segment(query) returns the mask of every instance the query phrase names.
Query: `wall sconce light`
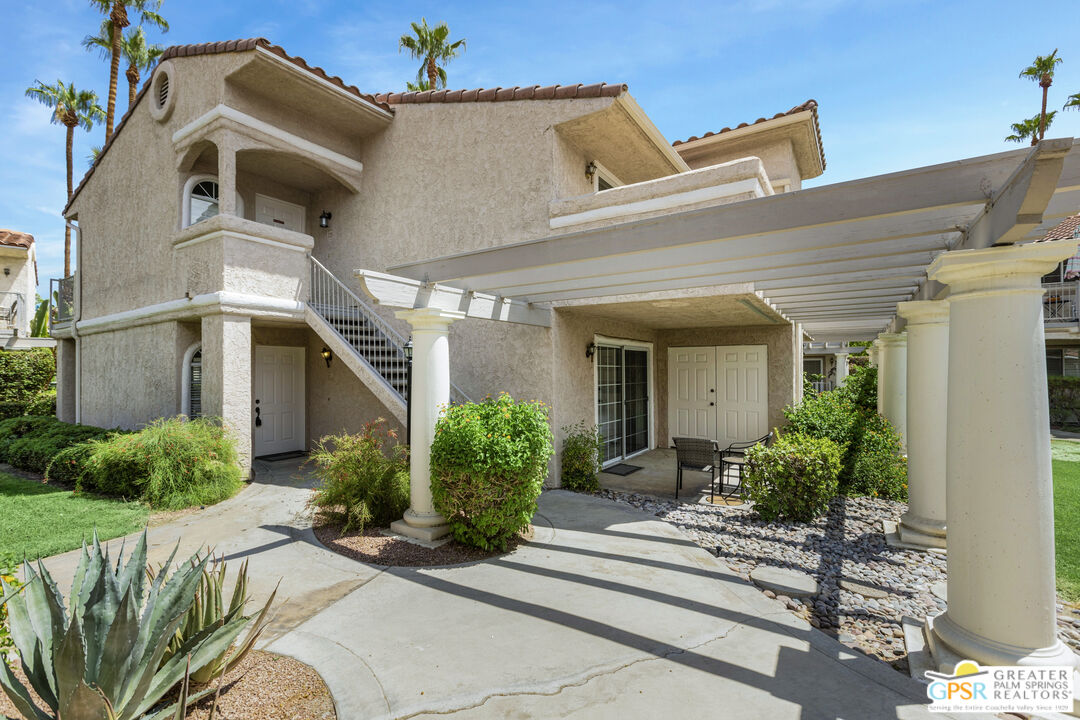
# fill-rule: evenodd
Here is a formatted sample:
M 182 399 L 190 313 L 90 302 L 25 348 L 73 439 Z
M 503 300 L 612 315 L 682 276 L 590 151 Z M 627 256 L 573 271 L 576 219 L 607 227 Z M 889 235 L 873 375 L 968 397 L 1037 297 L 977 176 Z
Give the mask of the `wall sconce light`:
M 331 351 L 328 347 L 324 346 L 321 351 L 321 355 L 325 361 L 328 368 L 330 367 L 333 356 Z
M 9 276 L 11 271 L 10 272 L 10 267 L 5 267 L 3 270 L 3 272 L 5 276 Z
M 413 350 L 414 350 L 412 338 L 410 337 L 406 343 L 403 348 L 403 352 L 406 360 L 411 364 L 413 357 Z
M 595 342 L 591 342 L 586 348 L 585 352 L 586 358 L 591 360 L 594 356 L 596 351 L 596 346 Z
M 319 217 L 319 224 L 320 228 L 329 228 L 329 222 L 332 217 L 332 213 L 328 211 L 324 210 Z
M 590 179 L 594 176 L 597 171 L 597 167 L 594 161 L 589 161 L 585 168 L 585 173 L 586 177 Z

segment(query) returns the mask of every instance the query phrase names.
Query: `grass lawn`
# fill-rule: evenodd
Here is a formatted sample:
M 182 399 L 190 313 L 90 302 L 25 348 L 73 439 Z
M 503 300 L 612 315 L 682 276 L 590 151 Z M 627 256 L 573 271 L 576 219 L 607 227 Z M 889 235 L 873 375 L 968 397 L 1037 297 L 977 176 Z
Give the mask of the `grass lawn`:
M 21 561 L 24 555 L 32 559 L 49 556 L 80 547 L 84 539 L 89 541 L 95 529 L 102 541 L 125 535 L 140 529 L 145 525 L 150 510 L 144 504 L 84 495 L 76 495 L 71 491 L 0 472 L 0 567 L 7 561 Z
M 1080 602 L 1080 442 L 1067 440 L 1052 440 L 1052 449 L 1054 489 L 1056 549 L 1056 569 L 1058 590 L 1063 597 L 1073 602 Z

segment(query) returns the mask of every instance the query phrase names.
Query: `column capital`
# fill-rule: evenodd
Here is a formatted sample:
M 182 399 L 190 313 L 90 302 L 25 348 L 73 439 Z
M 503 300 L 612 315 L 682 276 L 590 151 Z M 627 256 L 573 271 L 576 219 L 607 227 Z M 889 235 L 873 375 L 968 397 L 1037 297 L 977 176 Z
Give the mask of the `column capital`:
M 950 286 L 953 294 L 978 288 L 982 289 L 993 280 L 993 290 L 1009 290 L 1039 287 L 1042 276 L 1053 269 L 1059 262 L 1075 255 L 1080 240 L 1072 239 L 946 252 L 933 261 L 927 271 L 930 279 Z
M 466 312 L 447 310 L 436 308 L 422 307 L 395 311 L 395 317 L 408 321 L 414 329 L 422 330 L 426 329 L 433 330 L 445 330 L 452 322 L 466 317 Z
M 888 347 L 897 347 L 906 345 L 907 341 L 907 335 L 905 331 L 900 333 L 881 333 L 875 342 L 879 342 L 879 347 L 883 348 Z
M 949 305 L 948 300 L 923 300 L 919 301 L 905 301 L 897 304 L 897 311 L 898 315 L 908 321 L 908 325 L 943 324 L 947 324 L 949 320 Z

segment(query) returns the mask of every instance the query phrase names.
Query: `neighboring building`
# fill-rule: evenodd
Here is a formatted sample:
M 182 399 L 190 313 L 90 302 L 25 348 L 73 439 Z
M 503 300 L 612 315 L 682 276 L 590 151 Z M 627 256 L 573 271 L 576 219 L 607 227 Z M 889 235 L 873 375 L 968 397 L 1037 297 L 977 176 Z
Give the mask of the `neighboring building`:
M 603 84 L 369 95 L 260 39 L 170 48 L 74 195 L 64 215 L 78 225 L 77 274 L 66 281 L 74 306 L 52 326 L 59 343 L 59 417 L 107 427 L 131 427 L 177 413 L 223 417 L 238 434 L 245 457 L 307 449 L 319 437 L 383 416 L 404 425 L 406 365 L 402 348 L 410 326 L 365 298 L 356 270 L 384 271 L 402 263 L 596 228 L 794 190 L 824 170 L 816 103 L 811 101 L 769 119 L 670 145 L 622 85 Z M 582 421 L 600 425 L 609 463 L 668 443 L 673 434 L 705 435 L 725 443 L 762 435 L 782 421 L 782 408 L 801 395 L 802 331 L 749 285 L 735 284 L 550 302 L 521 288 L 532 322 L 510 323 L 468 318 L 451 325 L 451 363 L 455 397 L 479 398 L 501 391 L 550 403 L 555 429 Z
M 812 376 L 821 376 L 820 380 L 813 380 L 815 390 L 820 391 L 832 390 L 842 385 L 849 373 L 848 356 L 866 352 L 866 346 L 854 345 L 844 341 L 803 341 L 803 373 Z
M 12 230 L 0 229 L 0 349 L 22 349 L 55 345 L 51 338 L 31 338 L 31 325 L 36 309 L 37 270 L 35 241 L 33 235 Z
M 1080 377 L 1080 298 L 1077 293 L 1080 286 L 1080 255 L 1061 262 L 1056 269 L 1043 277 L 1044 296 L 1043 311 L 1045 326 L 1047 375 Z M 1080 237 L 1080 213 L 1067 218 L 1046 233 L 1045 241 Z

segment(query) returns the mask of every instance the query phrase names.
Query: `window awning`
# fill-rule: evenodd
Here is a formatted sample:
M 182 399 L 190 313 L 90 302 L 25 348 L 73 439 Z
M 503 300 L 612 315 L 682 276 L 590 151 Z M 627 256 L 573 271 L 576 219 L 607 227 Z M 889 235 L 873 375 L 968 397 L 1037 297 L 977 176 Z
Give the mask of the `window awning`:
M 940 288 L 927 287 L 926 268 L 940 252 L 1024 241 L 1041 236 L 1060 219 L 1080 209 L 1080 142 L 1065 138 L 1042 141 L 1038 146 L 722 205 L 403 264 L 390 268 L 391 273 L 412 279 L 554 306 L 592 298 L 747 282 L 812 335 L 866 336 L 884 328 L 896 317 L 896 303 L 916 297 L 934 297 Z

